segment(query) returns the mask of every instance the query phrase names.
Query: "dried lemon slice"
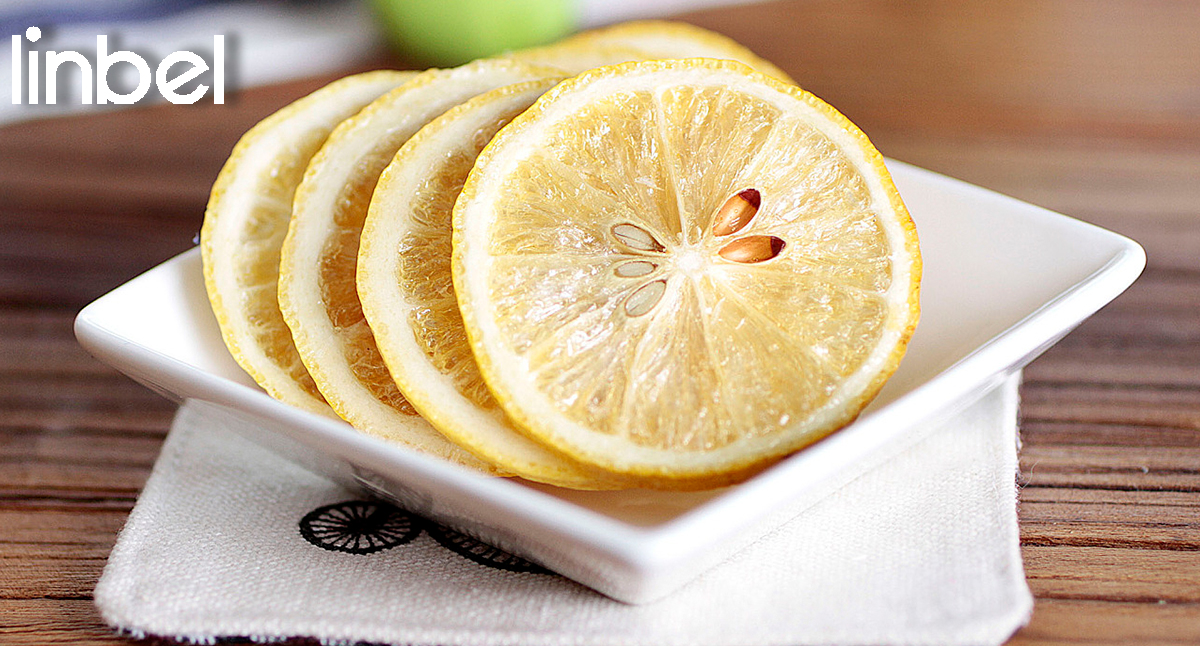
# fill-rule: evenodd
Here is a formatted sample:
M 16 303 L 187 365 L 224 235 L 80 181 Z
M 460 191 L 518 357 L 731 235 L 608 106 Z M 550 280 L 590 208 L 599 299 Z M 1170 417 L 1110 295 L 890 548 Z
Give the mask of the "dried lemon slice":
M 513 428 L 487 389 L 473 359 L 452 287 L 451 262 L 452 207 L 476 157 L 495 132 L 530 105 L 558 81 L 553 79 L 520 84 L 498 89 L 459 105 L 420 130 L 401 148 L 377 184 L 359 247 L 358 287 L 363 309 L 387 365 L 397 384 L 417 409 L 449 438 L 509 472 L 531 480 L 561 486 L 592 489 L 630 486 L 601 471 L 579 464 L 532 441 Z
M 628 62 L 640 61 L 655 58 L 655 56 L 632 47 L 582 42 L 574 43 L 568 42 L 540 47 L 518 50 L 505 55 L 506 58 L 537 64 L 552 66 L 563 71 L 569 75 L 574 75 L 594 68 Z
M 280 251 L 292 212 L 293 195 L 307 165 L 334 127 L 383 93 L 414 77 L 413 72 L 378 71 L 347 77 L 281 109 L 248 131 L 238 142 L 214 183 L 200 236 L 203 269 L 208 296 L 224 340 L 234 359 L 273 397 L 307 410 L 333 416 L 304 367 L 280 312 L 276 294 Z
M 363 316 L 356 290 L 356 262 L 360 237 L 371 196 L 380 175 L 400 146 L 423 126 L 447 110 L 476 95 L 509 84 L 559 74 L 556 70 L 505 60 L 482 60 L 449 70 L 430 70 L 380 97 L 357 114 L 340 124 L 313 158 L 296 193 L 290 226 L 283 246 L 279 282 L 279 304 L 298 351 L 317 387 L 337 413 L 358 429 L 473 466 L 486 469 L 484 464 L 442 436 L 414 410 L 396 387 L 378 351 L 372 332 Z
M 531 436 L 576 458 L 617 472 L 665 478 L 738 479 L 852 421 L 895 369 L 917 322 L 920 259 L 915 229 L 877 151 L 853 124 L 814 96 L 730 61 L 690 59 L 617 65 L 585 73 L 559 85 L 500 131 L 479 157 L 454 208 L 453 279 L 466 330 L 485 381 L 507 414 Z
M 707 58 L 734 60 L 745 64 L 758 71 L 788 83 L 797 84 L 786 72 L 729 37 L 687 23 L 657 20 L 645 20 L 626 22 L 611 26 L 583 32 L 562 41 L 553 47 L 619 47 L 626 48 L 645 53 L 641 60 L 658 59 Z

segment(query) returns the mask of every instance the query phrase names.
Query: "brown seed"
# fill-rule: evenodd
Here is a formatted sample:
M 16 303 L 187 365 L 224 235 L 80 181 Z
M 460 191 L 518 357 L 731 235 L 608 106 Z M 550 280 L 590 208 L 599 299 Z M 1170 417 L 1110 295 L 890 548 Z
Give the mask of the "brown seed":
M 742 191 L 730 197 L 717 212 L 713 221 L 713 233 L 717 236 L 729 235 L 741 230 L 747 225 L 757 212 L 761 203 L 761 197 L 758 190 L 751 188 Z
M 661 252 L 665 249 L 649 232 L 633 224 L 624 223 L 613 226 L 611 230 L 616 239 L 631 248 L 639 251 Z
M 718 253 L 723 259 L 741 263 L 756 263 L 766 261 L 779 255 L 786 243 L 776 236 L 755 235 L 736 239 L 723 247 Z
M 651 311 L 664 295 L 666 287 L 666 280 L 656 280 L 640 287 L 629 296 L 625 304 L 625 311 L 631 317 L 641 316 Z

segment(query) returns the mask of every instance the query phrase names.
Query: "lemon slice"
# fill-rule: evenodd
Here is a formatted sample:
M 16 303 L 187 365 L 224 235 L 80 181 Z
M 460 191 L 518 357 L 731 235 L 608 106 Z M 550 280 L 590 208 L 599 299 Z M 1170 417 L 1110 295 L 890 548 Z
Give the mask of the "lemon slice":
M 511 425 L 487 389 L 472 356 L 453 291 L 451 269 L 452 207 L 477 155 L 497 130 L 526 108 L 556 83 L 554 79 L 524 83 L 495 90 L 459 105 L 426 126 L 401 148 L 376 186 L 359 249 L 358 285 L 362 306 L 392 376 L 413 405 L 445 435 L 507 471 L 528 479 L 559 486 L 594 489 L 626 486 L 601 471 L 578 464 L 528 439 Z
M 762 73 L 791 84 L 797 84 L 787 73 L 729 37 L 683 22 L 652 20 L 626 22 L 611 26 L 583 32 L 566 39 L 554 47 L 578 46 L 631 48 L 646 55 L 640 60 L 658 59 L 707 58 L 734 60 L 745 64 Z
M 558 73 L 552 70 L 513 61 L 483 60 L 450 70 L 429 70 L 387 93 L 338 126 L 311 161 L 295 194 L 292 218 L 282 250 L 278 295 L 281 310 L 300 356 L 321 393 L 339 415 L 364 432 L 394 440 L 453 460 L 484 469 L 484 464 L 442 436 L 412 408 L 392 381 L 361 310 L 356 290 L 356 261 L 360 236 L 372 193 L 382 171 L 402 144 L 427 123 L 458 103 L 494 88 Z
M 382 94 L 415 76 L 412 72 L 378 71 L 347 77 L 281 109 L 248 131 L 238 142 L 214 183 L 201 232 L 202 262 L 207 292 L 224 340 L 234 360 L 271 395 L 287 403 L 317 413 L 333 416 L 294 348 L 292 338 L 280 312 L 276 294 L 280 249 L 291 217 L 293 195 L 309 161 L 336 125 Z
M 915 229 L 877 151 L 855 126 L 818 98 L 731 61 L 692 59 L 617 65 L 588 72 L 558 85 L 496 135 L 477 160 L 453 211 L 453 280 L 466 331 L 486 383 L 507 414 L 531 436 L 576 458 L 617 472 L 666 478 L 741 478 L 851 422 L 894 371 L 916 324 L 921 263 Z
M 647 60 L 655 57 L 646 52 L 627 46 L 582 42 L 568 42 L 515 51 L 505 55 L 506 58 L 537 64 L 551 66 L 561 70 L 569 75 L 574 75 L 594 68 L 627 62 Z

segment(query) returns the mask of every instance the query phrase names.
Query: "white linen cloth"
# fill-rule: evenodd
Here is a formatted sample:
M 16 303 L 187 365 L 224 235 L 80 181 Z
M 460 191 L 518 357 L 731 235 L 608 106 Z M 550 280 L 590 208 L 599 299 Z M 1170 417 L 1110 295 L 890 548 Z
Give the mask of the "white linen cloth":
M 127 634 L 206 642 L 233 635 L 266 642 L 301 635 L 332 643 L 362 642 L 488 646 L 764 645 L 835 644 L 1000 644 L 1029 619 L 1032 606 L 1019 552 L 1016 510 L 1017 381 L 1015 377 L 890 461 L 858 477 L 789 522 L 664 599 L 644 606 L 623 605 L 555 574 L 492 569 L 446 549 L 426 530 L 409 542 L 365 555 L 331 551 L 307 542 L 298 528 L 302 519 L 319 507 L 363 497 L 303 470 L 245 440 L 228 427 L 238 422 L 210 408 L 187 403 L 180 411 L 153 472 L 114 549 L 94 595 L 105 621 Z

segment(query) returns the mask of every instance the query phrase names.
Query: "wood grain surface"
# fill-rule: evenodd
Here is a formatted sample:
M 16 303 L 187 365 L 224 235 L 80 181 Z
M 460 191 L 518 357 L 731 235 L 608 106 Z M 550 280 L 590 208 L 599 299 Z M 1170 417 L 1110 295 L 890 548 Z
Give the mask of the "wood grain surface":
M 952 2 L 948 0 L 801 0 L 712 9 L 683 18 L 732 36 L 773 61 L 857 122 L 885 153 L 1127 234 L 1147 247 L 1149 267 L 1135 286 L 1028 367 L 1023 387 L 1020 515 L 1026 573 L 1037 600 L 1032 621 L 1010 644 L 1200 644 L 1200 36 L 1200 4 L 1162 0 Z M 74 341 L 70 322 L 82 305 L 194 243 L 210 184 L 237 137 L 258 119 L 329 80 L 316 79 L 235 93 L 227 106 L 162 106 L 19 124 L 0 129 L 0 644 L 124 644 L 98 618 L 90 596 L 113 542 L 152 466 L 173 413 L 172 405 L 87 356 Z

